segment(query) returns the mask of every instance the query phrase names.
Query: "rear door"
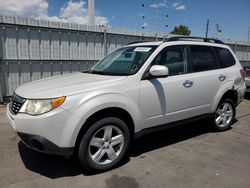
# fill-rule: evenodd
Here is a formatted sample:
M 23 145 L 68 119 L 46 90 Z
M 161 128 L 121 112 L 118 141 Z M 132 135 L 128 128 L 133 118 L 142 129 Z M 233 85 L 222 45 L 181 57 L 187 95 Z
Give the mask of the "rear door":
M 225 70 L 219 68 L 218 61 L 215 54 L 213 49 L 209 46 L 195 45 L 190 45 L 191 72 L 191 80 L 193 83 L 193 93 L 196 98 L 195 101 L 196 105 L 196 109 L 192 111 L 192 116 L 197 116 L 203 114 L 210 113 L 210 109 L 214 99 L 218 91 L 222 85 L 226 82 L 227 78 L 227 74 Z

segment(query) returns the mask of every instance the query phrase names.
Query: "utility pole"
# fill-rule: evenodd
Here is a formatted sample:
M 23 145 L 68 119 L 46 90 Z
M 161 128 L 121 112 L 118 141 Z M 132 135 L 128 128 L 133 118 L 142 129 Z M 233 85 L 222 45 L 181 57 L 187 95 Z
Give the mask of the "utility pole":
M 145 17 L 144 9 L 145 5 L 143 0 L 141 1 L 142 13 L 141 17 L 142 19 L 142 40 L 144 40 L 144 31 L 147 25 L 146 26 Z
M 159 27 L 158 29 L 159 25 L 159 7 L 157 7 L 156 10 L 156 41 L 158 41 L 158 31 Z
M 209 23 L 209 19 L 207 19 L 206 29 L 206 33 L 205 38 L 209 37 L 208 36 Z
M 104 55 L 106 56 L 108 52 L 107 51 L 107 29 L 104 25 Z
M 248 55 L 249 54 L 249 45 L 250 45 L 250 41 L 249 41 L 250 40 L 250 26 L 248 27 L 248 40 L 247 40 L 247 56 L 246 59 L 249 64 L 250 64 L 250 60 L 249 60 L 250 59 Z M 249 59 L 248 59 L 249 58 Z

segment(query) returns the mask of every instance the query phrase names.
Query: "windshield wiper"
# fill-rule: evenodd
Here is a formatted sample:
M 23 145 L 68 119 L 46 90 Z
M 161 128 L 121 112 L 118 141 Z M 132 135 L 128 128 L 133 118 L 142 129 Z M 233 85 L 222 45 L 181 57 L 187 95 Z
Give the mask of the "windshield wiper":
M 109 73 L 101 71 L 90 69 L 89 70 L 84 72 L 85 73 L 89 73 L 103 75 L 109 75 Z
M 118 72 L 120 73 L 116 72 L 118 73 L 114 72 L 106 72 L 90 69 L 86 71 L 82 71 L 82 73 L 86 73 L 95 74 L 103 75 L 118 76 L 124 76 L 133 75 L 130 73 L 124 73 Z

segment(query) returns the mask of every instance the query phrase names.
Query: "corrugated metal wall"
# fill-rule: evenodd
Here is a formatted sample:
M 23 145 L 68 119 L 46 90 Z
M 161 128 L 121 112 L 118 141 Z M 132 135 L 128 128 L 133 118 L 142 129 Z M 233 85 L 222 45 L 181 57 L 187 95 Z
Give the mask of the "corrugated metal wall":
M 5 91 L 4 95 L 11 95 L 18 86 L 28 82 L 48 77 L 53 76 L 75 72 L 82 70 L 86 70 L 93 66 L 97 62 L 94 60 L 82 61 L 68 60 L 70 61 L 56 60 L 40 60 L 42 61 L 34 60 L 31 61 L 27 60 L 23 60 L 19 61 L 13 60 L 4 60 L 1 64 L 1 82 L 2 90 Z
M 0 16 L 0 84 L 0 103 L 3 95 L 12 95 L 13 91 L 20 85 L 35 80 L 55 75 L 85 70 L 89 68 L 96 62 L 102 58 L 105 54 L 117 48 L 134 41 L 152 41 L 156 39 L 156 34 L 148 32 L 141 32 L 122 29 L 106 28 L 95 26 L 89 26 L 77 24 L 57 22 L 53 22 L 44 20 L 38 20 L 14 17 Z M 246 44 L 236 44 L 232 42 L 227 42 L 236 53 L 239 59 L 247 62 Z M 162 40 L 164 35 L 158 34 L 158 39 Z M 250 52 L 247 58 L 250 59 Z
M 98 27 L 99 26 L 87 26 L 83 25 L 57 22 L 51 22 L 44 20 L 38 20 L 12 17 L 0 16 L 0 69 L 1 73 L 0 98 L 0 103 L 2 100 L 2 95 L 12 95 L 13 91 L 20 85 L 31 81 L 51 76 L 85 70 L 91 67 L 107 53 L 130 42 L 142 40 L 153 40 L 153 33 L 143 33 L 146 37 L 143 37 L 141 32 Z
M 71 31 L 46 28 L 32 28 L 19 26 L 9 25 L 5 25 L 1 24 L 0 33 L 2 40 L 0 59 L 23 60 L 27 60 L 31 59 L 40 60 L 40 59 L 45 60 L 98 60 L 102 58 L 105 54 L 104 39 L 104 33 L 99 32 L 77 31 Z M 114 34 L 107 33 L 107 42 L 106 47 L 108 52 L 109 52 L 115 49 L 133 41 L 142 40 L 140 36 L 125 36 Z M 147 40 L 153 40 L 152 38 Z

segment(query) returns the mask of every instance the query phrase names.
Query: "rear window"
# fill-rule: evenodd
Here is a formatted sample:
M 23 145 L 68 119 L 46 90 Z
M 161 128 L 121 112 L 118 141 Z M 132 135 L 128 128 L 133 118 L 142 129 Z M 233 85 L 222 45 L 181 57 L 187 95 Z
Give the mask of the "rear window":
M 225 68 L 235 65 L 235 63 L 236 63 L 234 58 L 230 51 L 228 49 L 216 47 L 213 47 L 214 50 L 218 59 L 220 67 L 223 68 Z
M 190 47 L 191 53 L 192 64 L 193 68 L 193 72 L 197 72 L 204 71 L 212 70 L 217 68 L 217 64 L 215 56 L 212 49 L 210 47 L 206 46 L 191 45 Z

